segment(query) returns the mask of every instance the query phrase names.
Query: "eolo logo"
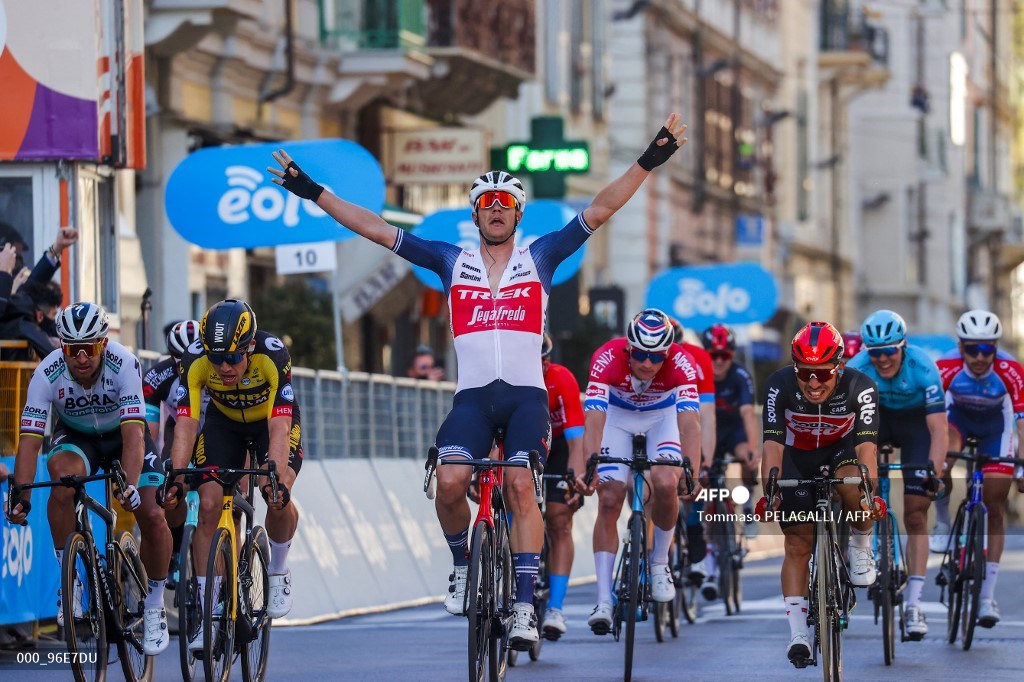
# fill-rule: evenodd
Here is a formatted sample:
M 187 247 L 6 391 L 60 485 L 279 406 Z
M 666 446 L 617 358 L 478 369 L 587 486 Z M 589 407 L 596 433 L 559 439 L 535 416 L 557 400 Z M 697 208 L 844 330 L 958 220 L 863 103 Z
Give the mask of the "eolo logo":
M 33 539 L 31 526 L 13 526 L 5 525 L 3 529 L 3 549 L 1 577 L 5 579 L 9 576 L 15 577 L 20 588 L 24 578 L 32 570 L 33 548 Z

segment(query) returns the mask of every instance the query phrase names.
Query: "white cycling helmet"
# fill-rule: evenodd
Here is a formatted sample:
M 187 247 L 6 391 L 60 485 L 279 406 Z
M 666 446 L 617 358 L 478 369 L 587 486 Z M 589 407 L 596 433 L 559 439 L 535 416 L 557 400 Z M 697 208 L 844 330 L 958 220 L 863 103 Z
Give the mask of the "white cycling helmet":
M 185 352 L 187 348 L 200 339 L 199 329 L 200 325 L 198 321 L 194 320 L 185 320 L 175 324 L 167 335 L 166 341 L 169 354 L 176 359 L 180 359 Z
M 629 345 L 633 348 L 651 352 L 659 352 L 667 350 L 673 344 L 674 330 L 667 315 L 659 309 L 653 308 L 647 308 L 635 316 L 627 326 L 626 335 Z
M 58 336 L 62 341 L 71 343 L 78 342 L 98 341 L 106 338 L 109 328 L 109 323 L 107 314 L 103 308 L 93 303 L 87 302 L 79 302 L 62 309 L 56 318 L 55 322 Z
M 526 193 L 520 180 L 505 171 L 491 170 L 475 180 L 469 194 L 471 206 L 475 211 L 477 201 L 481 194 L 488 191 L 507 191 L 517 200 L 519 210 L 524 210 L 526 201 Z
M 999 318 L 992 312 L 975 308 L 963 314 L 959 319 L 957 325 L 957 335 L 961 340 L 984 341 L 998 341 L 1002 335 L 1002 328 Z

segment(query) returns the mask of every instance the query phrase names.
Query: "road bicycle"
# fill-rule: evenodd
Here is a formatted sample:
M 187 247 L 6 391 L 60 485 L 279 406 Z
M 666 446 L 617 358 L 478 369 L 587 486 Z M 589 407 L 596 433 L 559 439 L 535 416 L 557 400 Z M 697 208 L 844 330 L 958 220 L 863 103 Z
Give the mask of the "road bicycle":
M 531 469 L 536 499 L 541 500 L 541 469 L 538 451 L 529 451 L 529 461 L 504 461 L 504 429 L 496 429 L 497 456 L 473 460 L 457 459 L 442 459 L 439 464 L 469 466 L 476 473 L 480 500 L 477 515 L 473 523 L 466 587 L 465 613 L 468 619 L 468 676 L 470 681 L 481 682 L 488 676 L 492 682 L 504 681 L 508 660 L 508 633 L 512 625 L 516 579 L 509 534 L 509 519 L 502 493 L 503 469 L 511 467 Z M 430 500 L 434 495 L 434 476 L 438 462 L 438 449 L 431 446 L 425 466 L 424 492 Z
M 832 477 L 828 466 L 823 466 L 818 475 L 811 478 L 778 479 L 778 467 L 773 467 L 769 473 L 768 489 L 769 493 L 767 509 L 774 509 L 775 497 L 780 488 L 794 488 L 811 484 L 815 489 L 815 545 L 813 550 L 809 590 L 808 624 L 813 627 L 814 635 L 810 659 L 793 659 L 794 665 L 799 668 L 820 664 L 825 682 L 843 679 L 842 634 L 849 624 L 850 615 L 856 604 L 856 596 L 846 563 L 845 555 L 838 542 L 836 519 L 831 507 L 835 485 L 857 485 L 861 488 L 862 498 L 868 505 L 873 497 L 866 466 L 860 464 L 860 476 Z
M 672 602 L 655 604 L 654 621 L 656 638 L 659 643 L 665 641 L 666 629 L 673 639 L 679 637 L 681 620 L 684 619 L 691 624 L 695 623 L 698 615 L 698 604 L 697 597 L 700 588 L 699 584 L 689 579 L 692 564 L 689 547 L 686 521 L 687 514 L 681 506 L 674 533 L 673 544 L 669 554 L 669 564 L 676 590 L 675 597 Z M 687 475 L 688 486 L 692 480 L 692 473 L 687 465 L 684 469 Z
M 549 548 L 550 544 L 546 529 L 544 539 L 533 596 L 533 604 L 537 620 L 537 625 L 540 636 L 535 644 L 528 649 L 530 661 L 538 661 L 544 640 L 557 641 L 561 634 L 557 630 L 550 633 L 544 631 L 544 617 L 547 607 L 550 591 L 548 568 Z M 543 474 L 542 481 L 554 481 L 559 486 L 564 486 L 571 493 L 575 484 L 575 472 L 570 468 L 563 474 Z M 508 655 L 508 665 L 513 668 L 518 662 L 519 651 L 509 648 Z M 542 496 L 541 509 L 542 518 L 546 518 L 547 504 L 546 485 Z
M 970 436 L 965 441 L 965 453 L 949 452 L 947 458 L 967 461 L 971 481 L 968 492 L 958 509 L 947 543 L 947 548 L 936 581 L 942 590 L 940 598 L 945 604 L 948 595 L 947 639 L 950 644 L 955 643 L 959 634 L 963 650 L 969 650 L 972 644 L 980 603 L 980 595 L 986 568 L 987 508 L 983 501 L 984 465 L 991 463 L 1024 464 L 1024 459 L 990 456 L 978 452 L 978 440 Z
M 41 488 L 68 487 L 74 490 L 76 528 L 66 541 L 61 566 L 61 608 L 64 615 L 64 637 L 67 644 L 71 670 L 76 681 L 105 680 L 110 644 L 115 644 L 123 673 L 127 680 L 149 680 L 153 672 L 153 657 L 144 653 L 143 644 L 145 635 L 144 614 L 148 582 L 134 537 L 125 531 L 115 534 L 115 514 L 88 494 L 84 486 L 93 481 L 110 481 L 118 493 L 128 488 L 119 460 L 113 460 L 104 473 L 85 476 L 63 476 L 58 480 L 15 486 L 14 475 L 9 475 L 9 507 L 20 501 L 27 512 L 32 506 L 21 498 L 21 491 Z M 96 514 L 103 523 L 105 544 L 103 553 L 98 552 L 90 512 Z M 111 492 L 108 484 L 105 496 L 110 500 Z
M 893 446 L 886 444 L 878 449 L 878 495 L 886 504 L 888 510 L 885 517 L 874 522 L 873 553 L 878 571 L 877 581 L 867 590 L 874 607 L 874 621 L 882 624 L 883 656 L 886 665 L 891 665 L 895 655 L 896 630 L 898 625 L 901 642 L 922 637 L 908 635 L 905 625 L 903 596 L 909 575 L 897 519 L 890 505 L 890 471 L 926 471 L 926 482 L 936 482 L 933 464 L 929 461 L 926 466 L 915 464 L 894 464 L 889 461 L 893 453 Z
M 625 655 L 624 678 L 627 682 L 631 680 L 634 649 L 636 622 L 647 620 L 650 611 L 652 578 L 647 549 L 647 522 L 644 511 L 645 497 L 645 473 L 655 466 L 671 466 L 683 468 L 687 478 L 687 491 L 693 492 L 692 474 L 688 457 L 681 460 L 653 460 L 648 458 L 646 435 L 642 433 L 633 435 L 633 457 L 629 458 L 592 454 L 588 461 L 585 480 L 590 485 L 599 464 L 623 464 L 631 469 L 633 477 L 633 489 L 627 535 L 614 580 L 612 630 L 615 640 L 619 641 L 624 625 L 625 635 Z M 608 634 L 594 629 L 595 634 Z
M 725 606 L 727 615 L 739 614 L 741 608 L 742 592 L 740 574 L 747 551 L 744 544 L 744 535 L 739 529 L 735 505 L 731 495 L 719 496 L 714 497 L 706 504 L 704 516 L 711 519 L 708 530 L 718 569 L 719 594 Z M 709 472 L 709 490 L 722 491 L 728 490 L 725 474 L 728 465 L 743 461 L 732 456 L 716 458 Z
M 182 673 L 185 679 L 194 679 L 197 660 L 202 659 L 205 680 L 227 682 L 235 656 L 240 656 L 243 678 L 248 682 L 264 681 L 270 645 L 271 619 L 267 612 L 269 596 L 269 540 L 265 529 L 254 522 L 255 510 L 253 506 L 256 477 L 268 477 L 272 501 L 276 501 L 279 491 L 275 461 L 269 460 L 266 469 L 230 468 L 217 467 L 173 469 L 169 461 L 165 463 L 165 482 L 160 494 L 161 503 L 171 487 L 177 487 L 181 499 L 181 485 L 175 479 L 198 480 L 194 487 L 207 482 L 217 483 L 222 489 L 221 515 L 212 537 L 207 564 L 205 591 L 200 593 L 193 541 L 195 525 L 189 527 L 187 518 L 179 556 L 179 578 L 176 598 L 179 610 L 179 635 Z M 239 511 L 244 519 L 244 536 L 239 550 L 235 515 Z M 187 644 L 198 636 L 201 629 L 203 644 L 202 651 L 190 651 Z M 255 442 L 247 442 L 248 461 L 254 461 Z

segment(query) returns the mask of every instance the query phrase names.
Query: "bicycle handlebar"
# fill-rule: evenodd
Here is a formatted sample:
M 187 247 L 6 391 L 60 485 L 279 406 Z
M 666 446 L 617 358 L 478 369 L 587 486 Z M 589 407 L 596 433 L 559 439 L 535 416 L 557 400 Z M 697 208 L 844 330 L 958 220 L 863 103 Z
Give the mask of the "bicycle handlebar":
M 277 503 L 280 491 L 275 461 L 268 460 L 266 469 L 261 468 L 257 469 L 233 468 L 221 467 L 197 468 L 191 467 L 175 469 L 170 459 L 164 461 L 164 483 L 156 490 L 156 501 L 160 506 L 164 507 L 167 495 L 171 489 L 176 489 L 178 498 L 184 497 L 184 489 L 180 482 L 173 480 L 179 476 L 187 480 L 202 477 L 208 477 L 225 488 L 235 485 L 241 477 L 248 475 L 268 477 L 271 490 L 270 503 Z M 225 478 L 235 479 L 229 481 Z
M 692 474 L 692 470 L 689 457 L 685 457 L 681 460 L 653 460 L 645 457 L 641 458 L 635 457 L 631 458 L 615 457 L 607 455 L 600 455 L 593 453 L 588 460 L 584 481 L 587 486 L 591 485 L 599 463 L 627 465 L 633 472 L 640 472 L 648 470 L 654 466 L 672 466 L 682 468 L 686 477 L 688 493 L 692 493 L 694 488 Z
M 123 492 L 127 486 L 122 468 L 119 460 L 113 460 L 109 468 L 103 473 L 83 476 L 73 475 L 65 475 L 56 480 L 18 485 L 15 480 L 15 476 L 12 472 L 7 478 L 8 487 L 7 514 L 11 513 L 16 504 L 21 504 L 27 517 L 32 507 L 29 500 L 21 498 L 21 493 L 27 490 L 57 487 L 69 487 L 76 488 L 83 487 L 87 483 L 95 481 L 112 479 L 116 490 Z M 26 526 L 27 520 L 19 525 Z

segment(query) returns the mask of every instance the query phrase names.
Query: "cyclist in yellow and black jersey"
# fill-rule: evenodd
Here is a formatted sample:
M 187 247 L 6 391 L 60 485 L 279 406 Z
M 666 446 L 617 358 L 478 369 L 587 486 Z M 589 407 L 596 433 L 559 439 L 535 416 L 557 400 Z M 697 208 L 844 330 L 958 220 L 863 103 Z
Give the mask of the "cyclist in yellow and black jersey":
M 196 467 L 245 467 L 245 440 L 254 439 L 258 466 L 265 467 L 268 460 L 275 460 L 281 490 L 275 503 L 269 503 L 265 525 L 271 544 L 268 615 L 273 619 L 286 615 L 291 607 L 291 575 L 285 560 L 298 524 L 298 511 L 290 503 L 290 490 L 302 463 L 299 410 L 291 383 L 291 358 L 281 339 L 257 329 L 255 313 L 246 302 L 230 298 L 211 307 L 200 321 L 200 339 L 189 347 L 181 360 L 177 418 L 171 457 L 175 469 L 185 467 L 191 458 Z M 198 574 L 204 574 L 213 531 L 217 526 L 220 512 L 221 486 L 212 482 L 200 484 L 200 515 L 193 542 Z M 198 426 L 204 388 L 210 397 L 201 431 Z M 168 493 L 167 505 L 172 508 L 179 502 L 176 488 Z M 188 646 L 202 648 L 202 632 Z M 269 493 L 269 483 L 265 479 L 260 483 L 265 499 Z M 205 575 L 198 575 L 201 594 L 205 586 Z

